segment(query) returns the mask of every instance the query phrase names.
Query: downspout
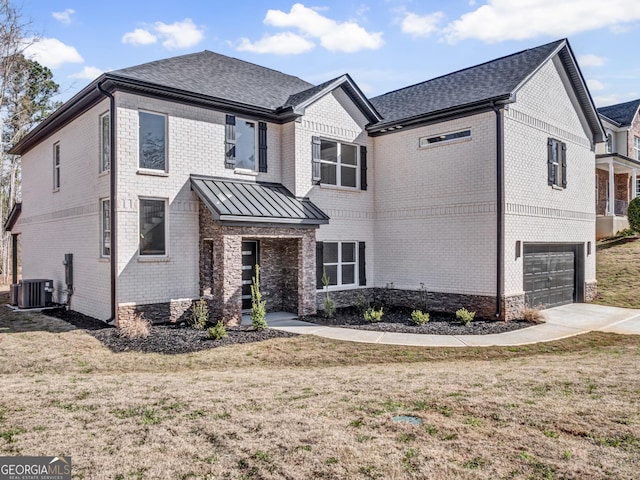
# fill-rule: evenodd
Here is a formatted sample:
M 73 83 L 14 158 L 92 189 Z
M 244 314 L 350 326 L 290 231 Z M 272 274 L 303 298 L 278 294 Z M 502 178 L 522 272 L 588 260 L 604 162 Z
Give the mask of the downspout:
M 496 311 L 495 315 L 498 319 L 502 314 L 502 302 L 503 270 L 504 232 L 503 209 L 504 162 L 503 127 L 502 106 L 498 106 L 493 102 L 492 107 L 496 115 L 496 239 Z
M 111 296 L 110 300 L 111 306 L 111 322 L 115 321 L 117 316 L 116 305 L 117 254 L 117 232 L 116 209 L 116 182 L 117 178 L 116 155 L 116 130 L 115 107 L 115 99 L 113 95 L 102 88 L 103 81 L 98 83 L 97 87 L 98 91 L 109 98 L 110 102 L 110 171 L 109 175 L 110 181 L 110 218 L 111 222 L 110 241 L 110 288 Z

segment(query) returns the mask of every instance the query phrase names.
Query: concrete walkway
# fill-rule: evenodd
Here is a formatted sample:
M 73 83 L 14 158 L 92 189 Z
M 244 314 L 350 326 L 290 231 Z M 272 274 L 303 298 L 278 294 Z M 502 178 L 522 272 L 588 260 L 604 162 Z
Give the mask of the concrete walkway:
M 640 334 L 640 310 L 588 304 L 576 303 L 544 310 L 545 323 L 514 331 L 499 334 L 481 335 L 437 335 L 394 333 L 324 326 L 299 320 L 295 314 L 280 312 L 267 313 L 267 324 L 272 328 L 298 334 L 311 334 L 326 338 L 355 342 L 413 346 L 444 347 L 489 346 L 514 346 L 553 341 L 593 331 L 600 331 L 624 334 Z M 242 324 L 251 324 L 249 316 L 244 315 Z

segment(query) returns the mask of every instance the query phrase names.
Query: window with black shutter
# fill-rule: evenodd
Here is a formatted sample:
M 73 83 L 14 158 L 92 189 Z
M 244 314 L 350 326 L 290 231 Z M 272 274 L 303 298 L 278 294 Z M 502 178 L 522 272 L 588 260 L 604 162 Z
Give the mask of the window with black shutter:
M 559 187 L 566 188 L 567 184 L 567 171 L 566 148 L 566 144 L 556 139 L 548 138 L 547 146 L 548 152 L 548 160 L 547 164 L 548 170 L 548 185 Z
M 235 116 L 231 115 L 226 115 L 225 136 L 225 168 L 230 169 L 234 169 L 236 164 L 235 159 Z

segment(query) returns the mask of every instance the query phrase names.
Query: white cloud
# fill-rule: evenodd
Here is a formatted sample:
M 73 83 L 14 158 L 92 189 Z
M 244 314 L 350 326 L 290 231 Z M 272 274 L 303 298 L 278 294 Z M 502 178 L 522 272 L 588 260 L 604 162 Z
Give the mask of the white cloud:
M 85 66 L 81 71 L 70 75 L 71 78 L 80 79 L 93 80 L 101 75 L 104 71 L 96 67 Z
M 292 55 L 304 53 L 314 48 L 314 43 L 299 35 L 289 32 L 285 32 L 265 37 L 255 42 L 251 42 L 248 38 L 241 38 L 240 43 L 237 47 L 237 50 L 263 54 Z
M 615 94 L 602 95 L 600 96 L 594 96 L 593 99 L 595 104 L 598 108 L 601 107 L 618 104 L 623 102 L 622 95 L 613 93 Z
M 556 37 L 565 37 L 581 32 L 594 30 L 606 27 L 616 27 L 629 22 L 640 20 L 640 3 L 636 0 L 610 0 L 606 2 L 599 0 L 525 0 L 517 2 L 510 0 L 489 0 L 486 4 L 452 22 L 447 26 L 444 37 L 450 44 L 467 39 L 479 39 L 489 44 L 509 40 L 522 40 L 544 35 Z
M 164 47 L 168 49 L 182 49 L 194 46 L 201 42 L 204 38 L 203 29 L 195 25 L 190 18 L 189 18 L 169 24 L 158 22 L 147 28 L 137 28 L 131 32 L 125 33 L 121 39 L 122 43 L 127 43 L 138 46 L 154 44 L 160 38 Z
M 366 49 L 378 49 L 383 45 L 382 32 L 370 33 L 353 21 L 339 22 L 322 15 L 316 10 L 297 3 L 292 6 L 289 13 L 278 10 L 268 10 L 264 20 L 264 24 L 282 28 L 295 28 L 304 36 L 319 39 L 321 45 L 329 51 L 351 53 Z
M 54 38 L 42 38 L 34 42 L 33 39 L 25 39 L 27 46 L 24 51 L 25 56 L 34 60 L 41 64 L 53 69 L 61 66 L 66 63 L 82 63 L 84 60 L 75 48 L 75 47 L 67 45 L 60 41 Z
M 586 81 L 589 89 L 589 90 L 594 91 L 600 91 L 605 89 L 605 85 L 600 81 L 596 79 L 589 79 Z
M 408 12 L 402 21 L 401 26 L 402 32 L 409 34 L 415 37 L 426 37 L 438 30 L 438 25 L 444 17 L 444 12 L 436 12 L 426 15 L 419 15 L 414 13 Z
M 147 45 L 151 44 L 156 43 L 157 37 L 146 29 L 137 28 L 134 31 L 125 33 L 121 39 L 122 43 L 128 43 L 134 45 Z
M 585 54 L 583 55 L 578 55 L 577 59 L 580 66 L 585 67 L 598 67 L 602 66 L 606 63 L 607 59 L 606 58 L 591 54 Z
M 75 13 L 75 10 L 69 8 L 61 12 L 52 12 L 52 14 L 53 18 L 61 22 L 62 23 L 67 25 L 71 23 L 71 15 Z
M 163 46 L 168 49 L 179 49 L 188 48 L 196 45 L 204 39 L 204 34 L 202 29 L 195 25 L 189 17 L 181 21 L 177 21 L 171 24 L 166 24 L 162 22 L 155 22 L 154 28 L 160 37 L 164 39 Z

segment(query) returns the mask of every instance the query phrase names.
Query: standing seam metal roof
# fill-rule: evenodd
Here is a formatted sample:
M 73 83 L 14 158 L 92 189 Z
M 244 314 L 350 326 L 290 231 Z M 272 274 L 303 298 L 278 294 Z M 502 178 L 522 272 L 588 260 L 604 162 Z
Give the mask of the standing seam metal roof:
M 191 175 L 191 187 L 210 210 L 215 218 L 222 221 L 299 224 L 316 225 L 328 223 L 329 217 L 319 208 L 308 199 L 299 199 L 293 196 L 283 185 L 275 183 L 241 181 L 215 177 L 210 177 Z

